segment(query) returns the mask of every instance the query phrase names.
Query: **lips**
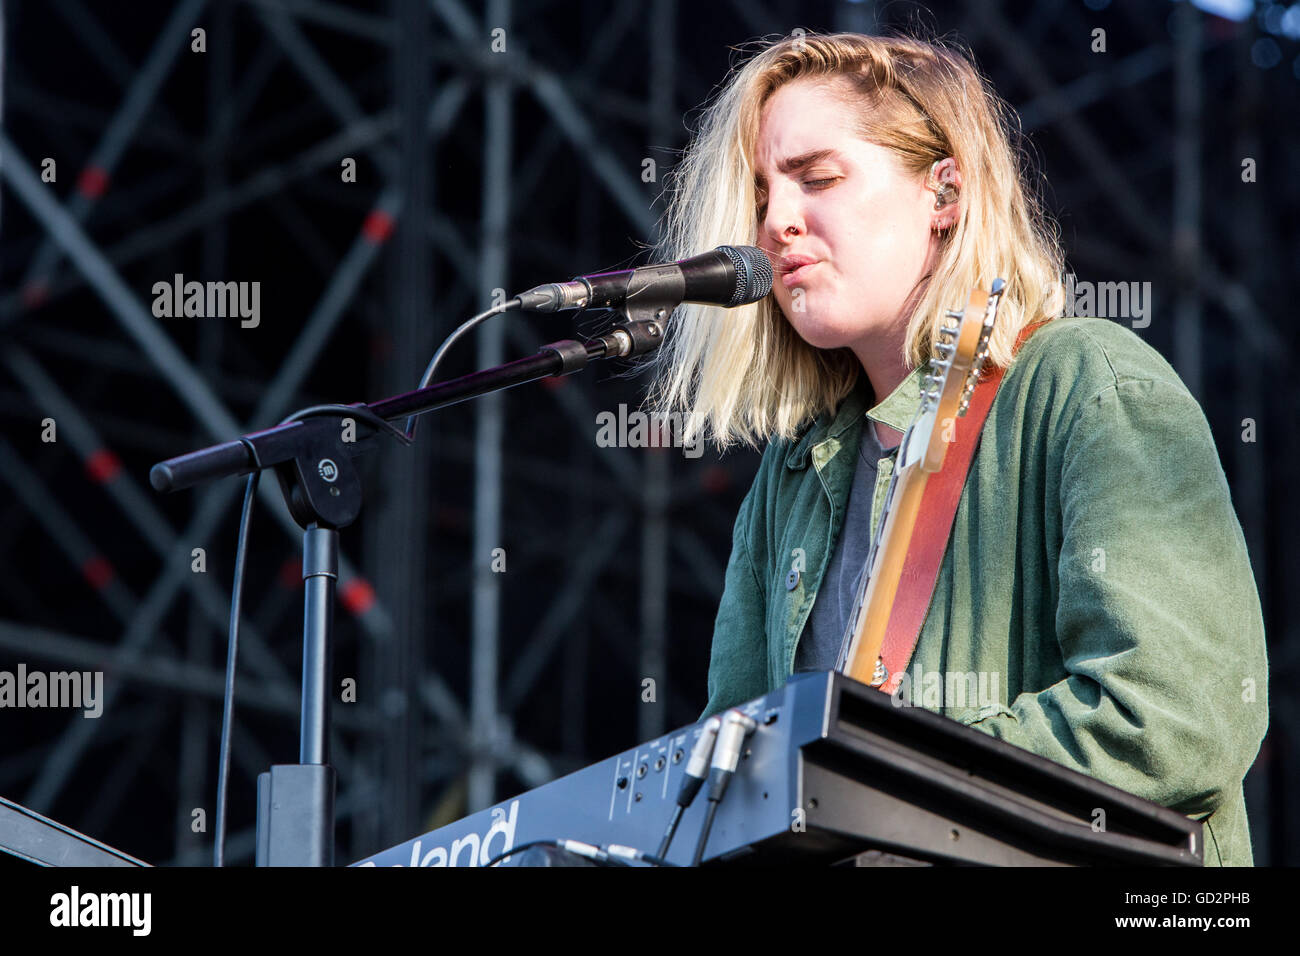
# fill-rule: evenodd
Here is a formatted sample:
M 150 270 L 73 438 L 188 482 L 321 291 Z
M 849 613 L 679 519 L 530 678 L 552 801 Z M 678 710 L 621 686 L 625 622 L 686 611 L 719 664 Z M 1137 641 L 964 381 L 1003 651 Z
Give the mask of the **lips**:
M 819 260 L 814 260 L 808 257 L 796 256 L 787 256 L 783 262 L 784 270 L 782 276 L 782 282 L 788 288 L 800 283 L 806 278 L 810 270 L 819 264 Z

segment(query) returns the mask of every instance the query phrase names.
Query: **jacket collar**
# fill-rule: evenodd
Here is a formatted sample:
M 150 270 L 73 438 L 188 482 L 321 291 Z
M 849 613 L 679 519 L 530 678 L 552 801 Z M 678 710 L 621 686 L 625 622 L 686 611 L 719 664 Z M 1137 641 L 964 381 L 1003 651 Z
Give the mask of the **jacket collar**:
M 920 402 L 921 387 L 926 368 L 924 363 L 911 372 L 884 400 L 872 407 L 871 402 L 874 396 L 867 376 L 860 372 L 854 386 L 835 412 L 823 411 L 794 445 L 786 460 L 786 467 L 793 469 L 806 468 L 811 448 L 828 438 L 837 438 L 849 428 L 860 425 L 860 419 L 865 417 L 902 432 L 910 426 Z

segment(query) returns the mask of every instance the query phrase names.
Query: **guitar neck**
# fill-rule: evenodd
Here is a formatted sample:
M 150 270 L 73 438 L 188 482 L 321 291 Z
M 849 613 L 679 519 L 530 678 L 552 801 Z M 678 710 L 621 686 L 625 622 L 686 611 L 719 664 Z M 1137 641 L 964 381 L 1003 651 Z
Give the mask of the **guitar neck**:
M 846 636 L 837 670 L 863 683 L 876 684 L 875 667 L 884 639 L 891 610 L 898 591 L 905 559 L 929 475 L 918 462 L 896 471 L 887 499 L 886 509 L 865 581 L 865 593 L 859 597 L 851 632 Z
M 939 326 L 930 371 L 923 386 L 920 407 L 899 448 L 896 468 L 887 496 L 879 534 L 872 543 L 865 581 L 861 584 L 852 622 L 844 637 L 835 669 L 862 683 L 878 687 L 889 679 L 881 654 L 929 476 L 941 470 L 954 435 L 956 419 L 966 412 L 988 352 L 988 339 L 1005 284 L 998 278 L 987 295 L 977 288 L 971 292 L 965 311 L 945 313 L 956 324 Z

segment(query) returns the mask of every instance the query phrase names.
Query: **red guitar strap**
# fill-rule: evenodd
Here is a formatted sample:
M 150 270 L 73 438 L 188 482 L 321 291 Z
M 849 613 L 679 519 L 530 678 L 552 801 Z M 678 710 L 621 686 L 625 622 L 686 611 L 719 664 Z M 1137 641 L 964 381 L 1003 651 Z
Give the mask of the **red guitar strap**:
M 954 421 L 954 441 L 946 453 L 942 467 L 928 478 L 909 544 L 880 655 L 889 676 L 878 689 L 891 694 L 896 690 L 913 654 L 933 593 L 969 468 L 979 444 L 983 426 L 1005 371 L 999 368 L 988 371 L 976 385 L 965 415 Z M 1023 343 L 1043 321 L 1025 326 L 1018 337 L 1014 351 L 1018 351 Z

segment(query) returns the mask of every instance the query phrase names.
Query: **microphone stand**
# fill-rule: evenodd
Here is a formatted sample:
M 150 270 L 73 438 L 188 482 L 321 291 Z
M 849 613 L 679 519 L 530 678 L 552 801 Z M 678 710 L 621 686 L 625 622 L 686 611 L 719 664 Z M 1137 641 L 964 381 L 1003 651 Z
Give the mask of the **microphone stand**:
M 158 492 L 169 492 L 269 468 L 274 470 L 291 515 L 303 530 L 304 628 L 299 764 L 274 765 L 259 776 L 255 863 L 259 866 L 333 866 L 335 771 L 328 761 L 332 638 L 338 562 L 338 529 L 353 523 L 360 510 L 363 492 L 353 460 L 381 430 L 344 442 L 340 411 L 334 418 L 316 417 L 284 424 L 161 462 L 152 467 L 149 481 Z M 610 331 L 589 341 L 566 339 L 546 344 L 534 355 L 369 404 L 359 403 L 350 406 L 392 422 L 542 378 L 569 375 L 595 360 L 632 357 L 652 351 L 662 343 L 666 318 L 678 303 L 665 304 L 661 297 L 658 304 L 625 306 L 622 318 Z

